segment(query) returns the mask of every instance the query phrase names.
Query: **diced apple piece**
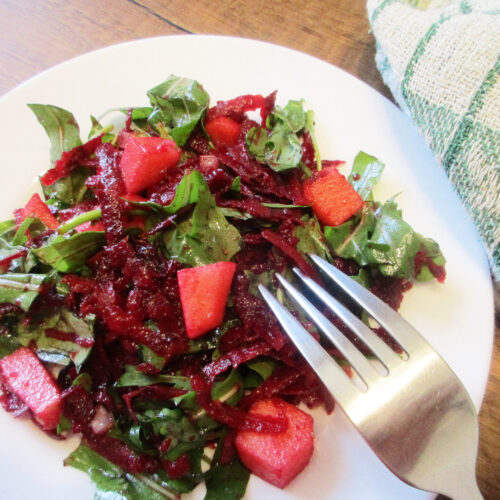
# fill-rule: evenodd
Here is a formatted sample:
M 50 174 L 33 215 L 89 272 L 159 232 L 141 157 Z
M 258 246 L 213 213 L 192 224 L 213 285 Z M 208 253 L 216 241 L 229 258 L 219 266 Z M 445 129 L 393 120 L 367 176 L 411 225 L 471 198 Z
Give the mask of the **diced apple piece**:
M 156 137 L 142 137 L 130 135 L 126 140 L 124 149 L 120 164 L 127 193 L 137 193 L 148 187 L 156 184 L 164 178 L 168 169 L 176 166 L 180 158 L 180 149 L 173 140 Z
M 217 263 L 191 268 L 181 269 L 177 274 L 180 295 L 186 329 L 188 337 L 195 338 L 220 325 L 224 317 L 227 300 L 236 266 L 233 262 L 217 262 Z
M 238 140 L 240 132 L 240 124 L 234 120 L 228 117 L 220 116 L 205 124 L 205 129 L 216 147 L 225 146 L 233 146 Z
M 242 463 L 253 473 L 270 483 L 282 489 L 304 469 L 311 459 L 314 447 L 313 422 L 312 417 L 298 408 L 278 398 L 257 401 L 249 410 L 249 414 L 280 417 L 286 417 L 288 424 L 287 428 L 283 433 L 271 434 L 248 431 L 238 431 L 235 441 L 236 447 Z
M 308 201 L 312 206 L 313 211 L 321 223 L 328 226 L 338 226 L 347 220 L 363 207 L 364 203 L 361 197 L 342 174 L 338 171 L 336 167 L 328 167 L 319 172 L 314 177 L 305 182 L 304 187 L 304 193 Z
M 0 360 L 0 376 L 8 388 L 28 406 L 44 430 L 51 430 L 57 427 L 62 411 L 61 392 L 55 381 L 32 350 L 22 347 Z

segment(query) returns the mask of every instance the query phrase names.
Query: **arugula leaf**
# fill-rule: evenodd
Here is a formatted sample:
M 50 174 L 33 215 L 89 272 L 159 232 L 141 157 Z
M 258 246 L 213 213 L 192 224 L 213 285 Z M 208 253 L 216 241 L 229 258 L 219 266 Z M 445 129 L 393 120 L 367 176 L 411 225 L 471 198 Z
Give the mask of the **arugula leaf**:
M 34 340 L 36 343 L 36 350 L 38 357 L 44 361 L 66 366 L 73 362 L 78 372 L 87 358 L 91 351 L 92 347 L 86 347 L 78 344 L 71 340 L 62 340 L 55 338 L 46 335 L 46 331 L 50 329 L 73 334 L 82 339 L 94 340 L 94 316 L 90 315 L 83 319 L 78 317 L 66 309 L 62 309 L 49 317 L 45 317 L 39 322 L 26 324 L 20 323 L 17 329 L 18 336 L 17 339 L 24 346 L 28 346 Z
M 229 375 L 222 381 L 216 382 L 212 388 L 211 393 L 212 400 L 220 400 L 225 402 L 230 405 L 234 406 L 243 395 L 243 385 L 241 376 L 239 370 L 235 369 L 232 369 Z
M 48 204 L 51 205 L 55 205 L 59 208 L 66 208 L 74 205 L 84 200 L 88 192 L 87 187 L 85 183 L 91 173 L 89 169 L 85 167 L 77 167 L 68 175 L 60 179 L 48 186 L 42 185 L 42 190 Z
M 174 388 L 186 390 L 191 390 L 191 385 L 190 380 L 188 377 L 173 375 L 158 374 L 156 375 L 148 375 L 139 371 L 136 366 L 130 365 L 126 365 L 125 372 L 118 380 L 115 384 L 115 387 L 141 386 L 148 386 L 154 384 L 169 384 L 174 386 Z
M 307 115 L 304 109 L 304 104 L 303 100 L 299 101 L 295 100 L 290 100 L 284 108 L 277 106 L 269 116 L 267 120 L 267 124 L 269 128 L 276 128 L 279 124 L 279 128 L 288 133 L 299 133 L 306 125 Z
M 22 246 L 17 244 L 16 237 L 18 235 L 19 231 L 14 220 L 10 220 L 0 223 L 0 260 L 2 260 L 13 255 L 17 254 L 22 251 L 28 251 L 27 255 L 18 258 L 11 261 L 8 269 L 4 268 L 0 268 L 0 275 L 8 271 L 20 273 L 28 273 L 36 265 L 36 261 L 31 251 Z
M 294 230 L 293 235 L 299 240 L 295 248 L 305 255 L 309 253 L 315 254 L 327 260 L 331 260 L 331 255 L 325 240 L 325 237 L 322 231 L 319 223 L 315 218 L 311 218 L 305 215 L 302 219 L 304 226 L 300 225 Z
M 157 436 L 161 436 L 170 438 L 171 442 L 167 452 L 161 457 L 168 460 L 175 460 L 186 451 L 196 448 L 203 447 L 204 440 L 203 436 L 199 433 L 190 421 L 184 414 L 182 410 L 178 409 L 160 408 L 162 409 L 150 409 L 140 413 L 136 413 L 137 418 L 141 426 L 150 426 L 153 432 Z
M 68 151 L 82 144 L 80 137 L 80 132 L 79 127 L 72 113 L 56 106 L 39 104 L 28 104 L 45 130 L 51 143 L 50 154 L 50 158 L 52 167 L 61 156 L 63 152 Z M 68 175 L 60 179 L 49 186 L 42 185 L 43 192 L 48 204 L 55 204 L 59 205 L 63 208 L 73 205 L 83 200 L 87 192 L 87 188 L 85 182 L 90 174 L 89 169 L 82 167 L 75 169 Z
M 263 127 L 254 127 L 247 133 L 246 141 L 249 152 L 260 162 L 279 172 L 295 168 L 299 165 L 302 157 L 302 145 L 297 134 L 307 126 L 307 115 L 303 106 L 303 101 L 296 101 L 290 100 L 284 108 L 276 107 L 267 120 L 267 129 Z
M 140 126 L 144 125 L 148 118 L 150 116 L 154 109 L 153 107 L 137 107 L 132 109 L 131 114 L 132 121 L 136 124 Z M 128 110 L 123 110 L 124 114 L 128 112 Z
M 241 189 L 241 177 L 239 176 L 237 176 L 233 181 L 230 188 L 231 190 L 239 193 Z
M 336 255 L 346 259 L 354 259 L 360 266 L 365 266 L 372 263 L 371 255 L 368 246 L 368 242 L 375 228 L 376 220 L 374 213 L 369 207 L 364 207 L 361 212 L 360 216 L 355 217 L 338 226 L 334 227 L 326 226 L 324 230 L 325 237 L 328 243 Z
M 167 360 L 163 357 L 158 355 L 148 347 L 144 345 L 139 345 L 139 353 L 143 362 L 147 363 L 152 365 L 159 370 L 163 368 Z
M 65 465 L 71 466 L 87 473 L 96 486 L 94 499 L 99 500 L 142 500 L 146 498 L 150 500 L 162 500 L 169 499 L 174 500 L 178 493 L 167 488 L 158 480 L 159 474 L 149 476 L 141 474 L 133 475 L 124 471 L 119 467 L 85 445 L 81 445 L 64 460 Z
M 41 286 L 48 278 L 48 274 L 33 274 L 7 273 L 0 276 L 0 303 L 9 303 L 17 305 L 25 311 L 29 310 L 33 302 L 37 297 L 41 291 Z
M 444 262 L 438 246 L 431 240 L 426 240 L 412 229 L 410 225 L 402 219 L 402 214 L 394 200 L 390 199 L 383 206 L 379 207 L 369 202 L 363 209 L 359 215 L 337 227 L 324 227 L 326 240 L 335 254 L 343 258 L 353 259 L 361 266 L 368 266 L 378 269 L 383 275 L 411 279 L 415 278 L 415 257 L 422 245 L 427 244 L 432 258 L 436 258 L 438 262 Z M 424 268 L 420 279 L 432 279 Z M 366 282 L 366 277 L 360 277 L 361 281 Z
M 196 170 L 194 170 L 183 177 L 177 188 L 173 199 L 169 205 L 161 205 L 157 203 L 148 201 L 142 202 L 128 201 L 135 206 L 149 208 L 160 213 L 173 214 L 188 205 L 198 202 L 200 198 L 200 194 L 208 190 L 208 187 L 201 173 Z
M 9 239 L 9 233 L 13 235 L 13 231 L 15 232 L 16 227 L 16 223 L 14 219 L 10 219 L 5 221 L 0 222 L 0 238 L 5 239 Z
M 401 212 L 393 200 L 389 200 L 382 207 L 377 217 L 377 221 L 373 233 L 370 238 L 368 251 L 371 262 L 377 264 L 381 273 L 387 276 L 401 277 L 410 279 L 414 277 L 415 257 L 420 248 L 420 240 L 409 224 L 404 221 L 401 217 Z
M 384 163 L 362 151 L 360 151 L 355 158 L 353 163 L 352 170 L 348 178 L 348 180 L 354 188 L 360 195 L 363 200 L 373 200 L 372 190 L 374 186 L 378 181 L 385 167 Z
M 0 358 L 4 357 L 11 354 L 21 346 L 12 336 L 3 334 L 0 337 Z
M 89 140 L 98 136 L 102 134 L 102 142 L 104 143 L 108 142 L 112 142 L 116 136 L 110 132 L 114 129 L 113 125 L 103 126 L 95 117 L 91 115 L 90 117 L 91 121 L 91 128 L 88 135 Z
M 209 97 L 207 93 L 198 82 L 185 78 L 170 75 L 165 82 L 148 91 L 148 95 L 150 102 L 154 109 L 148 118 L 149 123 L 154 126 L 161 123 L 170 129 L 170 135 L 179 146 L 183 146 L 194 128 L 201 118 L 209 104 Z
M 87 392 L 91 392 L 92 383 L 92 379 L 89 373 L 83 372 L 78 375 L 73 381 L 71 385 L 74 386 L 80 385 L 84 387 Z
M 267 380 L 272 374 L 276 366 L 276 361 L 271 358 L 264 360 L 262 359 L 252 360 L 246 363 L 245 362 L 245 366 L 249 368 L 259 374 L 263 381 Z
M 305 129 L 310 135 L 314 150 L 317 169 L 320 172 L 322 168 L 322 165 L 320 153 L 315 131 L 314 113 L 312 110 L 308 110 L 306 114 L 306 125 Z M 310 170 L 307 175 L 308 179 L 311 174 Z
M 213 465 L 205 474 L 205 479 L 207 490 L 204 500 L 234 500 L 243 498 L 249 481 L 250 473 L 242 464 L 238 459 L 234 459 L 230 463 L 225 465 L 217 464 Z
M 206 194 L 209 189 L 202 175 L 199 171 L 195 170 L 183 177 L 176 190 L 174 198 L 169 205 L 162 207 L 163 211 L 169 214 L 175 213 L 180 209 L 190 204 L 198 202 L 202 194 Z
M 268 131 L 262 127 L 255 127 L 250 129 L 246 136 L 246 143 L 249 151 L 259 162 L 267 165 L 274 170 L 279 172 L 291 169 L 297 167 L 302 157 L 302 146 L 296 134 L 291 133 L 287 133 L 279 128 L 268 133 Z
M 421 248 L 426 254 L 436 265 L 441 266 L 445 266 L 446 260 L 441 251 L 438 243 L 430 238 L 424 238 L 422 235 L 418 234 L 417 235 L 421 243 Z M 433 280 L 435 277 L 426 265 L 422 265 L 420 271 L 416 277 L 416 281 L 423 282 Z
M 80 137 L 79 127 L 72 113 L 62 108 L 53 105 L 35 104 L 28 104 L 28 106 L 33 112 L 42 126 L 43 126 L 51 142 L 50 154 L 51 164 L 55 163 L 61 156 L 63 152 L 68 151 L 82 144 Z
M 239 231 L 232 225 L 228 223 L 222 212 L 216 205 L 215 200 L 203 178 L 199 179 L 200 173 L 194 170 L 190 175 L 197 174 L 198 181 L 192 184 L 193 188 L 188 195 L 184 193 L 183 200 L 196 200 L 196 205 L 191 218 L 181 223 L 173 230 L 166 233 L 164 239 L 166 247 L 170 257 L 190 266 L 199 266 L 221 261 L 229 261 L 235 253 L 239 252 L 241 245 L 241 237 Z M 177 193 L 172 203 L 176 201 Z
M 64 234 L 68 232 L 82 224 L 87 222 L 96 220 L 102 217 L 102 210 L 99 208 L 79 214 L 70 219 L 58 228 L 58 234 Z
M 105 243 L 105 237 L 103 232 L 89 231 L 77 233 L 70 236 L 62 235 L 57 235 L 48 240 L 47 244 L 33 250 L 36 256 L 43 262 L 51 266 L 58 271 L 66 273 L 76 271 L 80 269 L 84 266 L 87 259 L 91 257 L 100 250 Z

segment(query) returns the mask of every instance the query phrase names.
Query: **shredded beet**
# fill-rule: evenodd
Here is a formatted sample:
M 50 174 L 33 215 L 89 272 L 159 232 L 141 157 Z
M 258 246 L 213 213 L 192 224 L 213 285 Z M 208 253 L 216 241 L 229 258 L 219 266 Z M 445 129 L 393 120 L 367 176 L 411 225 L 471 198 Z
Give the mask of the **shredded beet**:
M 72 423 L 74 432 L 83 432 L 87 427 L 94 415 L 94 401 L 92 396 L 83 386 L 78 384 L 65 390 L 63 394 L 63 403 L 64 407 L 63 412 L 64 416 Z
M 56 162 L 54 167 L 41 176 L 41 181 L 44 186 L 48 186 L 68 175 L 75 169 L 80 166 L 93 167 L 97 167 L 97 166 L 92 156 L 95 152 L 97 147 L 102 144 L 102 137 L 98 136 L 82 145 L 74 148 L 67 152 L 63 152 L 61 158 Z
M 0 260 L 0 269 L 6 272 L 12 262 L 13 261 L 21 257 L 22 257 L 26 256 L 27 252 L 26 250 L 21 250 Z
M 183 453 L 180 457 L 175 460 L 166 460 L 162 462 L 163 467 L 171 479 L 178 479 L 185 475 L 191 468 L 191 463 L 188 455 Z
M 45 330 L 45 335 L 49 338 L 53 338 L 64 341 L 73 342 L 83 347 L 88 348 L 92 347 L 94 344 L 94 340 L 91 338 L 83 338 L 75 334 L 77 333 L 58 330 L 54 328 L 50 328 Z
M 271 351 L 271 347 L 264 342 L 255 342 L 254 344 L 240 348 L 236 350 L 228 352 L 215 361 L 203 367 L 204 374 L 211 380 L 228 369 L 230 367 L 236 368 L 241 364 L 251 360 L 258 356 L 266 354 Z
M 123 442 L 105 434 L 95 434 L 90 431 L 84 435 L 84 441 L 89 447 L 126 471 L 132 474 L 143 473 L 152 473 L 156 471 L 159 465 L 157 460 L 148 455 L 135 452 Z
M 28 411 L 27 405 L 19 398 L 14 394 L 10 392 L 6 385 L 0 380 L 0 403 L 5 410 L 11 413 L 16 417 Z
M 209 385 L 199 375 L 192 378 L 192 386 L 196 393 L 196 399 L 200 405 L 207 413 L 214 420 L 232 428 L 257 432 L 276 433 L 284 432 L 288 426 L 286 417 L 257 416 L 247 413 L 241 409 L 233 407 L 219 401 L 213 401 L 211 397 Z

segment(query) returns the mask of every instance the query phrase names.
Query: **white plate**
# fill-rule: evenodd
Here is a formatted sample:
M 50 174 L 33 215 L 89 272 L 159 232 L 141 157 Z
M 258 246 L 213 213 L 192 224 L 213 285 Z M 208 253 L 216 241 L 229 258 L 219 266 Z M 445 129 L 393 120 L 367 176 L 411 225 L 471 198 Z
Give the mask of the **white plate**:
M 305 98 L 309 108 L 315 110 L 319 143 L 323 158 L 351 161 L 360 148 L 387 163 L 383 178 L 376 192 L 377 198 L 383 200 L 396 193 L 406 219 L 416 230 L 438 241 L 448 261 L 446 285 L 433 283 L 416 286 L 406 297 L 401 311 L 430 341 L 461 378 L 478 408 L 482 400 L 489 370 L 493 333 L 493 297 L 487 262 L 472 225 L 447 180 L 414 126 L 395 106 L 368 86 L 341 70 L 315 58 L 281 47 L 249 40 L 209 36 L 180 36 L 149 39 L 118 45 L 87 54 L 50 69 L 0 98 L 0 115 L 3 125 L 0 137 L 1 164 L 3 181 L 0 187 L 0 217 L 9 218 L 12 209 L 23 205 L 33 180 L 48 166 L 48 139 L 25 104 L 34 102 L 55 104 L 74 112 L 85 134 L 89 127 L 89 114 L 97 116 L 109 108 L 148 104 L 144 91 L 165 80 L 171 73 L 196 79 L 202 83 L 214 101 L 249 93 L 269 93 L 278 88 L 278 102 L 284 104 L 290 98 Z M 337 409 L 331 417 L 315 411 L 316 447 L 310 466 L 283 491 L 252 476 L 245 500 L 271 498 L 277 500 L 306 499 L 424 499 L 432 496 L 407 486 L 385 469 Z M 76 445 L 76 441 L 58 442 L 47 437 L 29 422 L 0 411 L 1 469 L 0 498 L 15 500 L 30 498 L 57 500 L 91 500 L 94 490 L 85 474 L 70 468 L 63 469 L 62 460 Z M 203 498 L 203 490 L 200 486 L 192 498 Z

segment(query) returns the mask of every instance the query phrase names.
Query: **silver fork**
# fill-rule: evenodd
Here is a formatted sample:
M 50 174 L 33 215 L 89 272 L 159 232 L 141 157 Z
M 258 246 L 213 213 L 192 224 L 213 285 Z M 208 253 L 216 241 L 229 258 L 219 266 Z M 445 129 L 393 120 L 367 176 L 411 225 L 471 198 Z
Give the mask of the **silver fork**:
M 465 388 L 449 366 L 416 330 L 396 312 L 370 292 L 327 262 L 315 255 L 310 256 L 321 270 L 339 286 L 389 333 L 402 347 L 404 356 L 398 355 L 368 327 L 314 281 L 295 268 L 295 272 L 304 284 L 364 342 L 383 366 L 369 360 L 307 299 L 280 274 L 276 275 L 285 290 L 345 357 L 358 376 L 351 380 L 344 371 L 295 318 L 263 285 L 259 285 L 260 292 L 286 332 L 371 448 L 393 473 L 408 484 L 420 489 L 443 494 L 455 500 L 474 500 L 482 498 L 476 482 L 475 471 L 478 443 L 478 421 L 475 408 Z

